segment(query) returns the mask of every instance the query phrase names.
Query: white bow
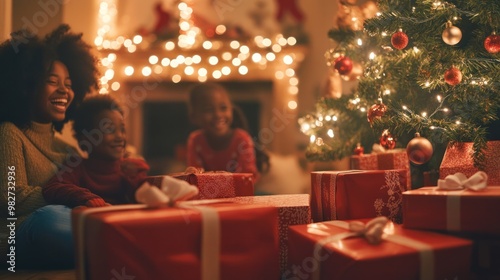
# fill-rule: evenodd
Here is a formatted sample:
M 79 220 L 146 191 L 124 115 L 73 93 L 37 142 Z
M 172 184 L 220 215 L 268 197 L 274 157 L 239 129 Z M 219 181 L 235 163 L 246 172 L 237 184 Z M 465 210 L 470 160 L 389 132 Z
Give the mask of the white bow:
M 487 187 L 487 179 L 488 177 L 486 173 L 482 171 L 478 171 L 469 178 L 468 178 L 462 173 L 457 173 L 450 175 L 446 176 L 445 180 L 438 180 L 438 189 L 445 190 L 459 190 L 468 189 L 476 191 L 481 190 Z
M 378 217 L 371 220 L 365 224 L 359 221 L 354 221 L 349 223 L 349 230 L 354 233 L 360 236 L 364 236 L 370 244 L 379 244 L 382 240 L 382 236 L 387 223 L 389 222 L 388 218 L 383 216 Z
M 177 179 L 171 176 L 164 176 L 161 182 L 161 186 L 159 188 L 152 186 L 147 182 L 144 183 L 136 190 L 135 197 L 138 202 L 145 204 L 151 207 L 158 207 L 166 205 L 172 205 L 179 201 L 188 200 L 198 195 L 199 191 L 197 187 L 189 184 L 189 183 L 183 180 Z

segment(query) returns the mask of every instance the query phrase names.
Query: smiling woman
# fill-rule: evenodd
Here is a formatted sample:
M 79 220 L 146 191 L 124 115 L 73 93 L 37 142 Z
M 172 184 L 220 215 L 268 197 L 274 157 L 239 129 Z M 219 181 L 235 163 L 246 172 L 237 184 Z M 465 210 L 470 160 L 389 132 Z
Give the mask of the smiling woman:
M 64 267 L 74 266 L 70 215 L 70 208 L 59 205 L 48 205 L 43 197 L 41 188 L 57 171 L 65 160 L 76 153 L 76 149 L 54 137 L 54 130 L 60 131 L 65 122 L 71 119 L 74 110 L 88 92 L 97 88 L 97 74 L 96 59 L 91 53 L 91 47 L 81 40 L 81 34 L 70 33 L 68 25 L 62 25 L 42 39 L 26 29 L 12 33 L 12 38 L 0 44 L 0 134 L 0 205 L 7 207 L 0 210 L 0 217 L 3 221 L 8 221 L 9 233 L 0 230 L 0 259 L 5 264 L 5 257 L 10 270 L 23 267 L 35 268 Z

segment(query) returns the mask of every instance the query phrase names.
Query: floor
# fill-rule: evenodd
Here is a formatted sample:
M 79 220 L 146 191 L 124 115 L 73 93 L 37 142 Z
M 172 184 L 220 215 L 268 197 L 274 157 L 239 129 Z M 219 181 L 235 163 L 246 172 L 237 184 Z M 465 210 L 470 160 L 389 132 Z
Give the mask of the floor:
M 38 270 L 28 271 L 30 270 L 11 272 L 3 269 L 0 273 L 0 279 L 17 280 L 76 280 L 75 270 L 54 270 L 42 271 Z

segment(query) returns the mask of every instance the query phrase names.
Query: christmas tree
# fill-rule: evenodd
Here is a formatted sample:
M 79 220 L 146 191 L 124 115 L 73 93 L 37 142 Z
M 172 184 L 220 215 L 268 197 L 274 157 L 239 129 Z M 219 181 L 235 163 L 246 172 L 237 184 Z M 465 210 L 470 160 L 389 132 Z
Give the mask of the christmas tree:
M 405 148 L 412 163 L 427 170 L 438 170 L 446 145 L 458 142 L 474 142 L 474 164 L 480 169 L 487 141 L 494 137 L 500 104 L 500 36 L 495 32 L 500 32 L 500 2 L 487 0 L 456 0 L 452 1 L 424 0 L 411 1 L 379 0 L 378 11 L 374 17 L 365 20 L 361 29 L 344 26 L 331 30 L 328 35 L 336 44 L 326 55 L 328 64 L 344 78 L 349 79 L 357 78 L 358 84 L 353 93 L 339 98 L 323 97 L 316 103 L 316 110 L 298 119 L 302 132 L 311 137 L 306 156 L 311 160 L 333 160 L 352 155 L 359 142 L 368 153 L 374 143 L 387 148 Z M 355 3 L 341 1 L 342 7 L 355 8 Z M 422 137 L 414 138 L 417 132 Z

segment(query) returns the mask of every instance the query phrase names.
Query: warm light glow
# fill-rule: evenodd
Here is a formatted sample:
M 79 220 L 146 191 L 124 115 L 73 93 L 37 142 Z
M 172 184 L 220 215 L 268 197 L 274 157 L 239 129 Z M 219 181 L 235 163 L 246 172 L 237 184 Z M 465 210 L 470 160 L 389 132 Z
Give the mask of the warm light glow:
M 369 55 L 369 59 L 372 60 L 376 58 L 376 54 L 373 52 L 372 51 Z
M 217 65 L 218 61 L 218 58 L 215 56 L 210 56 L 208 62 L 209 60 L 209 64 L 213 65 Z
M 142 36 L 138 35 L 137 35 L 133 37 L 133 43 L 136 44 L 140 44 L 142 41 L 143 40 Z
M 235 66 L 240 66 L 241 64 L 241 60 L 239 58 L 235 58 L 232 60 L 232 64 Z
M 161 62 L 162 67 L 163 66 L 167 66 L 170 65 L 170 59 L 168 58 L 163 58 Z
M 175 47 L 175 43 L 171 41 L 169 41 L 165 43 L 165 49 L 170 51 L 174 49 Z
M 277 53 L 281 52 L 282 48 L 280 45 L 276 44 L 275 43 L 272 47 L 272 50 L 276 53 Z
M 249 52 L 249 47 L 245 45 L 242 45 L 239 49 L 242 54 L 248 54 Z
M 289 68 L 285 70 L 285 72 L 286 76 L 290 77 L 294 77 L 295 73 L 295 71 L 291 68 Z
M 290 37 L 287 39 L 287 42 L 290 46 L 294 46 L 297 42 L 296 38 L 292 37 Z
M 224 66 L 221 70 L 222 74 L 226 75 L 226 76 L 230 74 L 231 72 L 231 68 L 227 66 Z
M 212 74 L 213 78 L 218 79 L 219 79 L 223 76 L 222 75 L 221 71 L 217 70 L 215 70 Z
M 243 65 L 238 68 L 238 72 L 242 75 L 246 75 L 248 72 L 248 68 L 245 66 Z
M 291 65 L 293 62 L 293 58 L 289 55 L 285 55 L 283 58 L 283 62 L 287 65 Z
M 159 65 L 155 65 L 153 68 L 153 72 L 156 74 L 161 74 L 163 71 L 163 67 Z
M 133 75 L 134 71 L 134 68 L 131 66 L 126 66 L 124 70 L 124 72 L 126 76 L 130 76 Z
M 289 101 L 288 104 L 288 108 L 293 110 L 297 108 L 297 102 L 292 100 L 293 101 Z
M 149 62 L 150 64 L 154 64 L 158 63 L 159 60 L 157 56 L 155 55 L 153 55 L 149 57 Z
M 172 76 L 172 81 L 175 83 L 179 83 L 181 80 L 181 76 L 177 74 L 176 74 Z
M 276 79 L 280 79 L 279 80 L 283 79 L 285 75 L 284 74 L 282 71 L 276 71 L 275 74 Z
M 109 80 L 113 79 L 114 75 L 114 70 L 112 69 L 107 69 L 104 76 Z
M 111 89 L 114 91 L 116 91 L 120 89 L 120 83 L 118 82 L 113 82 L 111 86 Z
M 276 57 L 276 55 L 274 53 L 270 52 L 266 54 L 266 59 L 269 61 L 274 61 Z
M 331 138 L 335 137 L 334 136 L 334 133 L 332 129 L 329 129 L 327 133 L 327 135 Z
M 254 53 L 252 56 L 252 61 L 256 63 L 262 60 L 262 55 L 259 53 Z
M 229 52 L 224 52 L 221 57 L 222 57 L 223 60 L 228 61 L 232 59 L 232 54 Z
M 230 43 L 230 47 L 233 49 L 238 49 L 240 45 L 241 44 L 237 41 L 231 41 Z
M 207 69 L 203 68 L 200 68 L 198 71 L 198 75 L 201 76 L 207 76 L 208 72 Z
M 295 86 L 299 85 L 298 84 L 298 79 L 295 77 L 291 78 L 289 81 L 290 85 Z
M 357 39 L 357 44 L 360 46 L 364 45 L 363 44 L 362 39 Z
M 189 76 L 193 74 L 194 74 L 194 68 L 192 66 L 188 66 L 184 69 L 184 73 Z
M 298 87 L 294 86 L 292 86 L 288 88 L 288 92 L 292 95 L 294 95 L 298 94 Z
M 143 66 L 142 73 L 145 76 L 150 76 L 152 72 L 152 69 L 148 66 L 144 67 Z
M 204 49 L 207 49 L 208 50 L 212 48 L 213 46 L 212 42 L 208 41 L 204 41 L 202 45 Z
M 221 35 L 225 33 L 226 31 L 226 26 L 222 25 L 218 25 L 215 29 L 216 34 Z
M 272 41 L 268 38 L 265 38 L 262 40 L 262 44 L 266 47 L 268 47 L 272 45 Z
M 314 143 L 316 139 L 316 136 L 315 135 L 311 135 L 310 138 L 310 143 Z

